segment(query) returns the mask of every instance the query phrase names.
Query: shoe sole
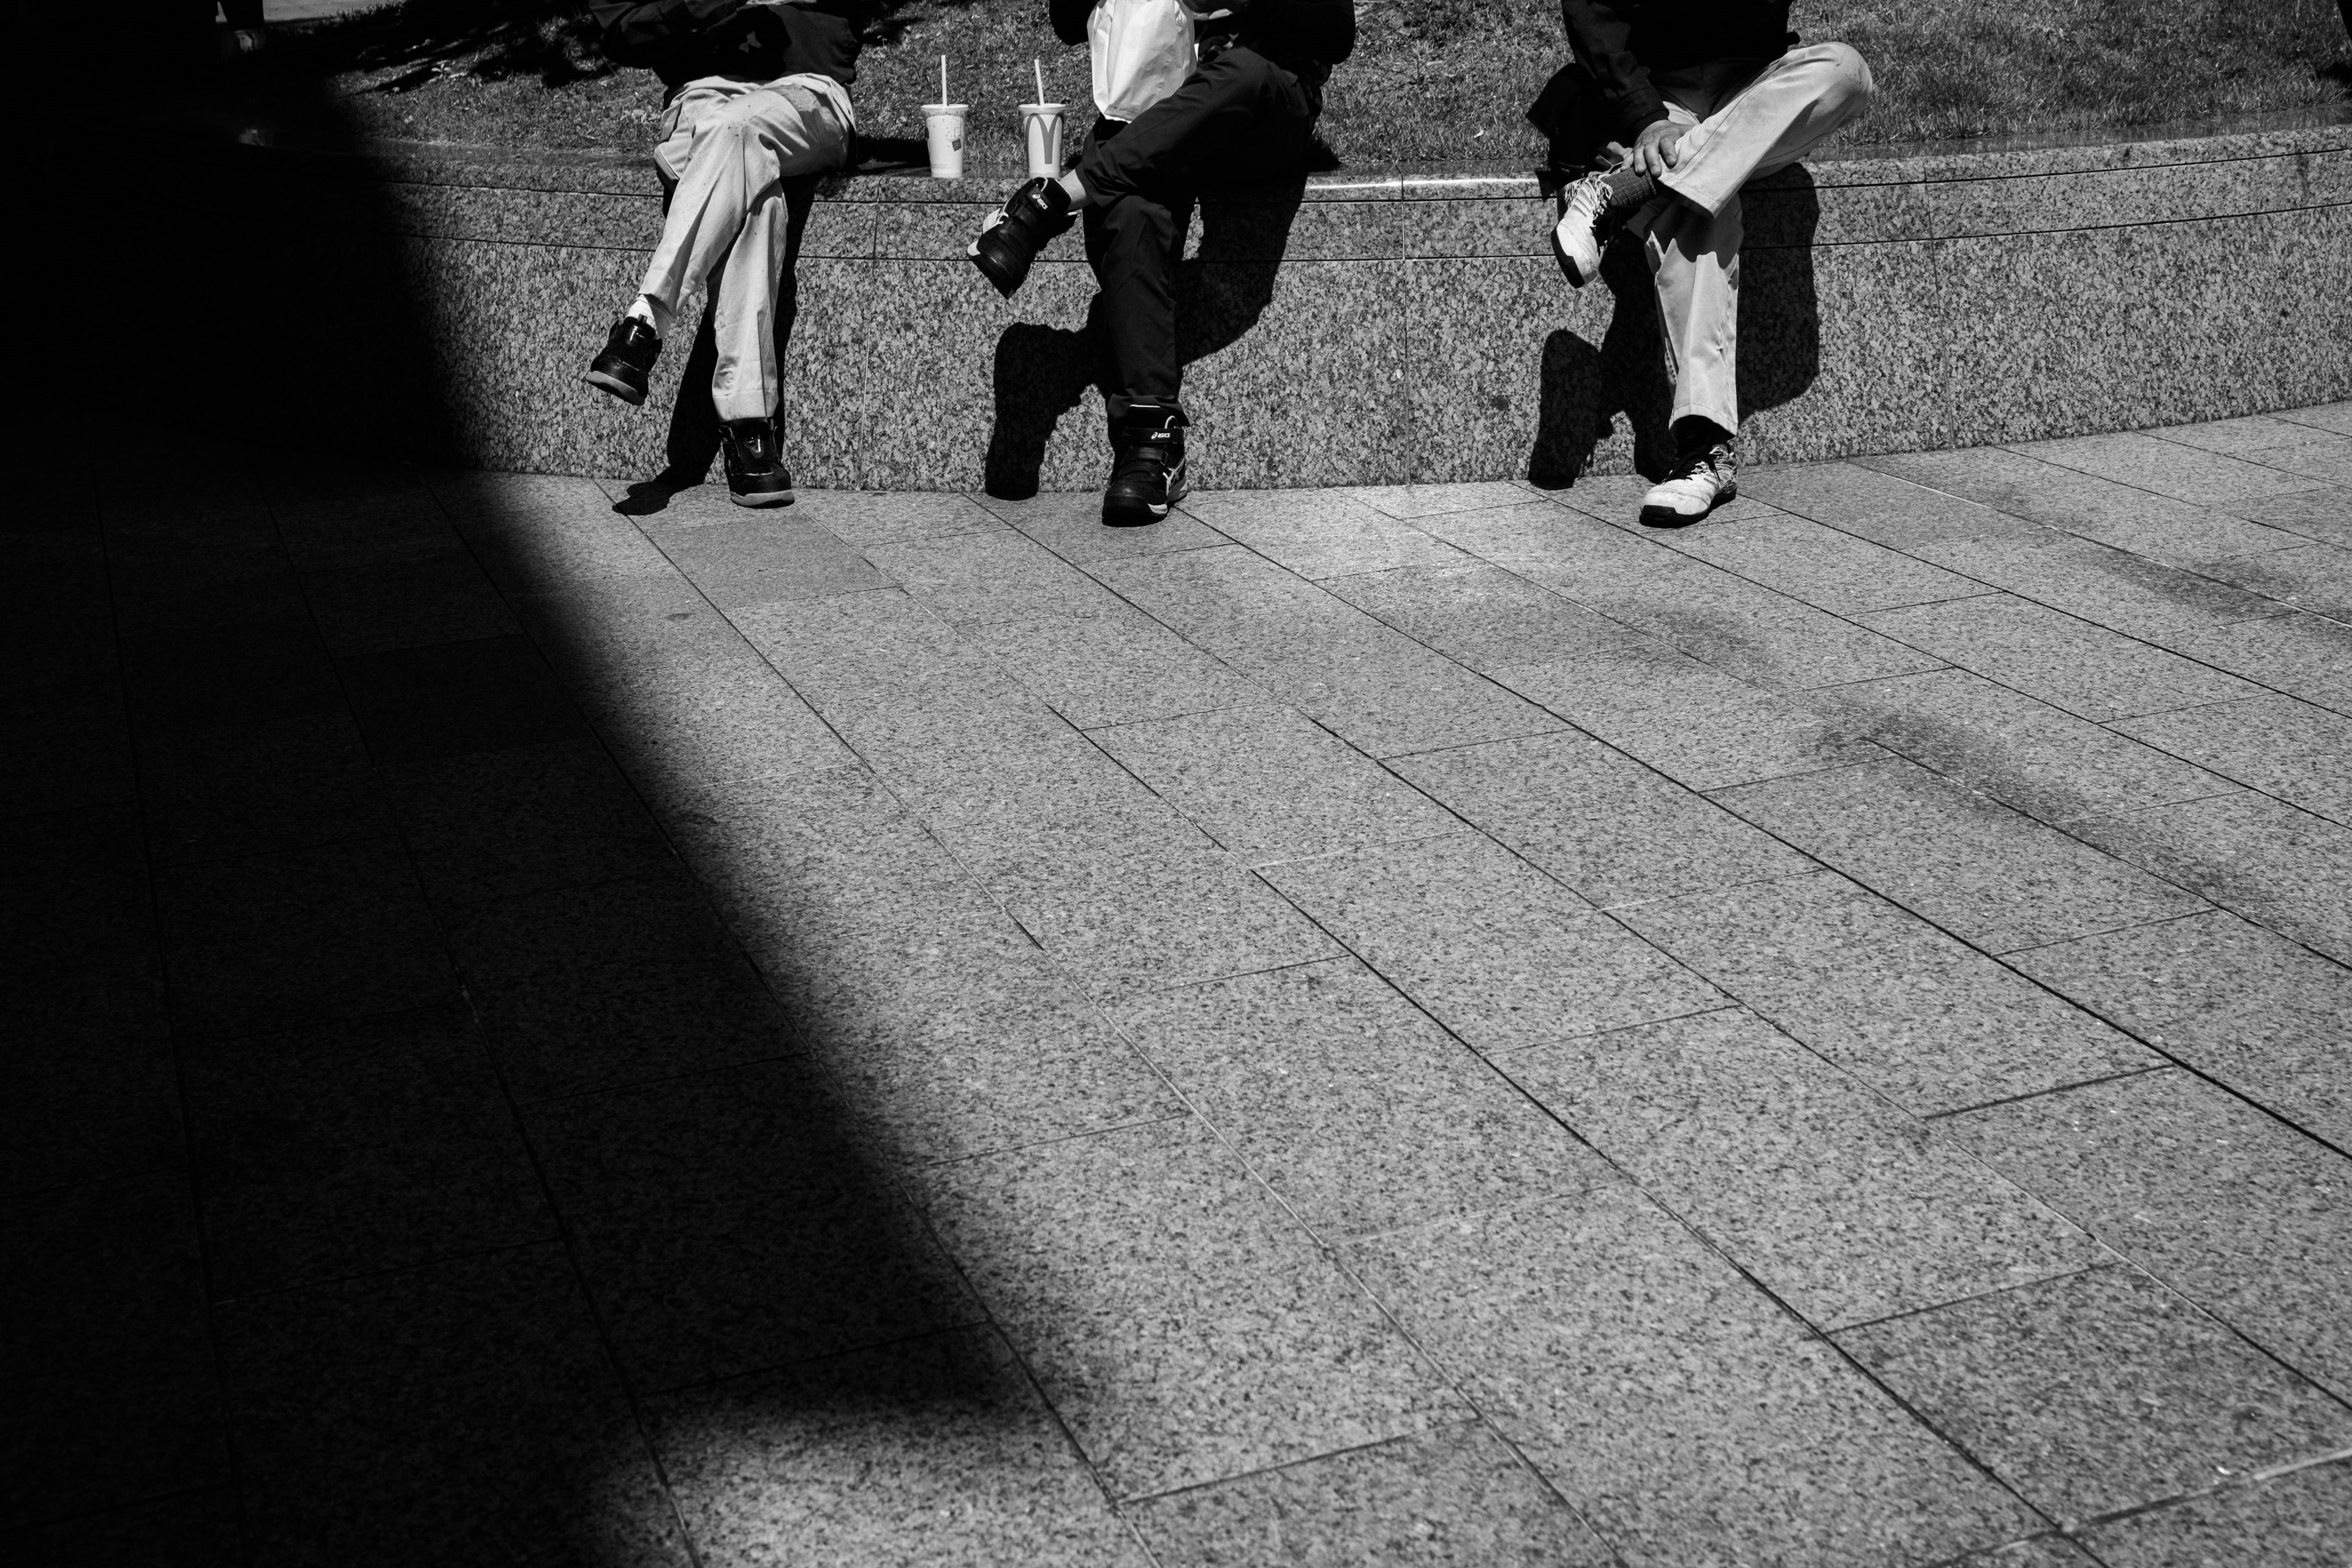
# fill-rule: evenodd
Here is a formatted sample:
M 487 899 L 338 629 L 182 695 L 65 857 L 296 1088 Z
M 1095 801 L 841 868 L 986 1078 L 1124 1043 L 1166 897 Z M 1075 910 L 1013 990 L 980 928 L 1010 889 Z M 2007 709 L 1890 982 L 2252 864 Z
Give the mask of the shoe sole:
M 632 405 L 641 405 L 646 399 L 646 391 L 606 373 L 591 369 L 583 378 L 587 384 Z
M 1557 224 L 1549 236 L 1550 245 L 1556 259 L 1570 286 L 1580 290 L 1591 279 L 1584 275 L 1559 237 Z
M 787 506 L 794 503 L 796 497 L 792 489 L 745 493 L 730 489 L 730 499 L 736 505 L 752 508 Z
M 1706 509 L 1697 514 L 1686 515 L 1664 507 L 1643 507 L 1638 521 L 1641 526 L 1651 528 L 1673 528 L 1691 525 L 1700 521 L 1725 504 L 1737 498 L 1738 489 L 1736 482 L 1727 485 L 1716 495 Z
M 991 256 L 985 254 L 976 241 L 967 251 L 967 255 L 1003 297 L 1011 299 L 1025 280 L 1026 269 L 1008 278 Z

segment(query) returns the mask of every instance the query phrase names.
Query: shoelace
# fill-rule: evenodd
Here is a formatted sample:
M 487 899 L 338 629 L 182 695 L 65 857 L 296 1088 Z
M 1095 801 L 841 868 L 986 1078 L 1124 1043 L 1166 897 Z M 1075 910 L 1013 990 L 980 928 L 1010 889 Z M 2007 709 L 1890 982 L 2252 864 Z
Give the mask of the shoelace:
M 1721 460 L 1727 456 L 1727 449 L 1717 445 L 1678 458 L 1667 476 L 1667 482 L 1696 477 L 1702 469 L 1706 470 L 1710 478 L 1720 479 Z

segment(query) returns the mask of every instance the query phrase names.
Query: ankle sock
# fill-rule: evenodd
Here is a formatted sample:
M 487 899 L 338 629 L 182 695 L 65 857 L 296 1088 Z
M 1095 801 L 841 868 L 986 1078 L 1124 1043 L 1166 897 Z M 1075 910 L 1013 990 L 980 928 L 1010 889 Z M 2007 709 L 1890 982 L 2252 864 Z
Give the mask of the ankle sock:
M 1625 210 L 1642 205 L 1662 194 L 1662 188 L 1654 177 L 1637 173 L 1629 168 L 1620 168 L 1604 176 L 1603 184 L 1609 195 L 1609 207 L 1611 211 Z
M 667 340 L 674 319 L 674 312 L 661 301 L 650 296 L 641 295 L 624 312 L 625 316 L 644 321 L 652 327 L 657 338 Z

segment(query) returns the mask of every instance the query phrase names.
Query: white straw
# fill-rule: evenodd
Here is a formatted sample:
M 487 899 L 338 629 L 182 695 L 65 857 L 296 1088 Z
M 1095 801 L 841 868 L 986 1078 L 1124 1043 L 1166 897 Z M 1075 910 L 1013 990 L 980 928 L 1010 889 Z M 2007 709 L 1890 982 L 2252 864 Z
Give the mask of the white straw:
M 1037 96 L 1035 101 L 1042 106 L 1046 100 L 1045 93 L 1043 83 L 1041 60 L 1033 57 L 1033 70 L 1035 74 Z
M 940 72 L 941 87 L 940 102 L 944 105 L 950 101 L 948 96 L 948 57 L 943 54 L 940 58 Z

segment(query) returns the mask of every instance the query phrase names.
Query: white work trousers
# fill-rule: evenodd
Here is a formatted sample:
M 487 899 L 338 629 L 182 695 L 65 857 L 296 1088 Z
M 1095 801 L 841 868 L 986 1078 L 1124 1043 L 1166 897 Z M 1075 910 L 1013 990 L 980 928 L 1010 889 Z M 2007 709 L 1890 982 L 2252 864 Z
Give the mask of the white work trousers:
M 1754 61 L 1721 61 L 1656 82 L 1672 121 L 1689 127 L 1678 142 L 1676 164 L 1659 182 L 1675 194 L 1650 205 L 1633 222 L 1643 231 L 1675 384 L 1671 419 L 1702 416 L 1731 433 L 1738 429 L 1736 361 L 1741 210 L 1739 190 L 1748 180 L 1787 167 L 1864 107 L 1874 88 L 1871 72 L 1856 50 L 1831 42 L 1791 49 L 1752 76 Z
M 714 302 L 717 361 L 711 389 L 720 419 L 771 417 L 777 412 L 782 386 L 774 348 L 775 300 L 787 255 L 788 214 L 782 181 L 838 167 L 845 161 L 853 123 L 845 92 L 828 77 L 798 74 L 762 83 L 709 77 L 689 82 L 670 104 L 656 162 L 677 182 L 659 243 L 646 273 L 641 292 L 675 312 L 692 282 L 707 282 Z

